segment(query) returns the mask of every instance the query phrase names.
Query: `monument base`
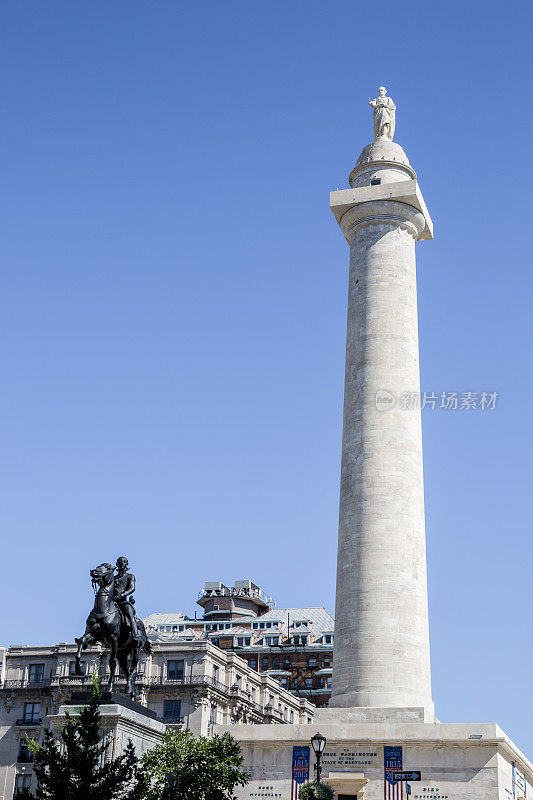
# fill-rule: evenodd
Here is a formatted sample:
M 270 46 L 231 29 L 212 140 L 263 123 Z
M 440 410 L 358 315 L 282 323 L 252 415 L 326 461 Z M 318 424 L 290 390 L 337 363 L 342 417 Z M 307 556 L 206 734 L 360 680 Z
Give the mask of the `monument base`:
M 533 766 L 495 723 L 460 723 L 422 722 L 408 717 L 422 713 L 422 709 L 318 709 L 311 725 L 215 726 L 215 733 L 230 732 L 242 748 L 246 769 L 252 775 L 248 785 L 236 791 L 237 800 L 260 800 L 267 797 L 276 800 L 296 800 L 296 785 L 292 783 L 293 748 L 309 745 L 312 736 L 319 731 L 327 740 L 322 762 L 322 780 L 335 788 L 336 798 L 355 798 L 365 800 L 407 800 L 406 782 L 411 786 L 410 800 L 519 800 L 533 795 Z M 386 778 L 385 758 L 398 769 L 414 773 L 411 780 L 392 783 Z M 315 757 L 311 747 L 309 779 L 313 781 Z M 394 719 L 394 712 L 403 712 L 404 720 Z
M 166 725 L 157 720 L 155 712 L 119 694 L 103 692 L 98 706 L 102 717 L 103 736 L 107 737 L 107 744 L 105 756 L 106 760 L 110 760 L 122 755 L 131 739 L 138 757 L 161 742 L 166 729 Z M 72 718 L 78 717 L 83 707 L 87 703 L 90 696 L 86 693 L 74 692 L 69 703 L 61 706 L 57 715 L 48 715 L 55 732 L 59 733 L 66 723 L 68 713 Z
M 323 724 L 336 724 L 337 722 L 342 724 L 396 722 L 411 722 L 432 723 L 437 722 L 434 715 L 433 707 L 404 707 L 398 708 L 390 707 L 339 707 L 329 708 L 316 709 L 314 716 L 314 723 L 318 725 Z

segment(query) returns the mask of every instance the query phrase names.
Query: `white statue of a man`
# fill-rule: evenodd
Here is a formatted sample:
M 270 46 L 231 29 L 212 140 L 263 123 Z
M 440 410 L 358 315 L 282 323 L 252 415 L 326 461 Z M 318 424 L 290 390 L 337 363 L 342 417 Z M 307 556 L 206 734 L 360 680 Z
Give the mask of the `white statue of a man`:
M 395 127 L 395 113 L 396 107 L 391 98 L 386 96 L 387 89 L 384 86 L 379 87 L 378 97 L 373 100 L 369 100 L 369 105 L 373 108 L 374 140 L 385 137 L 391 140 L 393 139 Z

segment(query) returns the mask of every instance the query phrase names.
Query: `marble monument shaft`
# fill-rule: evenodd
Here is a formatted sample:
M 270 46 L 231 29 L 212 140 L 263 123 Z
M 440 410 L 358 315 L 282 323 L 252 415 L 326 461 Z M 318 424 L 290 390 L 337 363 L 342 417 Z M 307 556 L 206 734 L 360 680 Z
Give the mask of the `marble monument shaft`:
M 431 238 L 431 222 L 416 182 L 416 178 L 400 145 L 382 138 L 365 148 L 350 178 L 351 190 L 332 192 L 332 209 L 350 246 L 349 296 L 348 307 L 334 652 L 331 707 L 418 707 L 432 713 L 431 697 L 421 427 L 421 417 L 418 405 L 419 371 L 415 243 L 421 238 Z

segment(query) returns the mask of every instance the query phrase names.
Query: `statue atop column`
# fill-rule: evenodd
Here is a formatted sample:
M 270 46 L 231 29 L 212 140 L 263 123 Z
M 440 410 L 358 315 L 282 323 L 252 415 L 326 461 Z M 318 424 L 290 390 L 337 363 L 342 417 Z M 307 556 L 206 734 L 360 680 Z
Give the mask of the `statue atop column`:
M 384 86 L 379 87 L 378 97 L 373 100 L 369 100 L 369 104 L 373 109 L 374 137 L 374 142 L 381 138 L 386 138 L 393 140 L 395 125 L 395 113 L 396 107 L 391 98 L 386 96 L 387 91 Z

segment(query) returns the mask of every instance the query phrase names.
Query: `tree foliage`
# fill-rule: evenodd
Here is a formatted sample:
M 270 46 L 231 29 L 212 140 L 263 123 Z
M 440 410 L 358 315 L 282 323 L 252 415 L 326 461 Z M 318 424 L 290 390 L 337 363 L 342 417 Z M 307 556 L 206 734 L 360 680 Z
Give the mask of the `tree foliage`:
M 315 781 L 313 782 L 304 784 L 300 789 L 299 794 L 300 800 L 334 800 L 335 794 L 334 790 L 327 784 L 322 782 L 318 783 Z
M 137 777 L 137 759 L 134 748 L 130 740 L 124 754 L 113 760 L 105 761 L 103 757 L 106 749 L 106 743 L 102 736 L 98 685 L 94 686 L 89 703 L 81 709 L 79 717 L 75 719 L 67 713 L 66 723 L 60 735 L 60 742 L 56 741 L 49 730 L 45 730 L 43 745 L 28 739 L 28 746 L 33 754 L 34 771 L 39 783 L 36 793 L 37 800 L 128 800 L 133 799 L 133 782 Z
M 243 786 L 249 781 L 249 776 L 243 769 L 243 758 L 240 748 L 230 734 L 216 735 L 211 739 L 204 737 L 195 738 L 190 731 L 173 732 L 166 731 L 162 743 L 144 754 L 142 758 L 143 773 L 140 783 L 140 796 L 146 800 L 220 800 L 234 800 L 233 792 L 236 786 Z

